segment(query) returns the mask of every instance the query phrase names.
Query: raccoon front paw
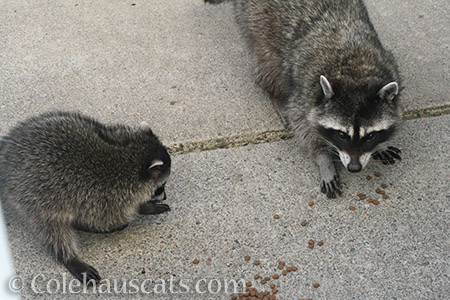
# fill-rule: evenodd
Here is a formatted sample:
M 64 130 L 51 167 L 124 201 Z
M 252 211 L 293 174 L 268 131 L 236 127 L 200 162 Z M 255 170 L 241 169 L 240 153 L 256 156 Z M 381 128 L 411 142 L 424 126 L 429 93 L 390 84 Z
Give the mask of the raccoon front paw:
M 385 165 L 390 165 L 395 164 L 396 160 L 397 160 L 401 161 L 401 150 L 395 147 L 387 147 L 386 149 L 380 150 L 373 153 L 372 156 L 374 159 L 379 160 Z
M 86 286 L 95 283 L 93 282 L 98 283 L 101 279 L 101 278 L 97 270 L 91 266 L 77 259 L 73 259 L 68 262 L 64 264 L 70 272 L 72 274 L 82 283 Z
M 147 202 L 139 206 L 139 214 L 146 215 L 150 215 L 159 214 L 170 211 L 170 207 L 168 205 L 164 204 L 159 204 L 152 202 Z
M 329 198 L 335 198 L 342 195 L 342 193 L 340 189 L 340 183 L 339 176 L 335 175 L 332 180 L 328 181 L 324 180 L 322 180 L 321 187 L 321 192 L 325 194 Z

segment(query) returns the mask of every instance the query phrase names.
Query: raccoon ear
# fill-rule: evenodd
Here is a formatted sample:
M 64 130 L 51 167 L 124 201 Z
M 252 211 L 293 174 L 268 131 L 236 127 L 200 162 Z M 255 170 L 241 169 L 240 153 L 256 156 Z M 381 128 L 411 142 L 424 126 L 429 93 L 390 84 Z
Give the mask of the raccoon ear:
M 382 88 L 380 90 L 378 93 L 379 97 L 382 99 L 389 100 L 387 101 L 392 101 L 399 91 L 398 83 L 396 82 L 390 82 Z
M 331 85 L 325 76 L 321 75 L 320 78 L 320 82 L 323 92 L 325 96 L 325 98 L 330 99 L 333 95 L 334 94 L 332 89 Z
M 151 130 L 150 125 L 144 121 L 140 123 L 139 128 L 140 130 L 144 131 Z
M 150 170 L 155 167 L 164 165 L 164 163 L 160 160 L 153 160 L 148 168 L 148 170 Z

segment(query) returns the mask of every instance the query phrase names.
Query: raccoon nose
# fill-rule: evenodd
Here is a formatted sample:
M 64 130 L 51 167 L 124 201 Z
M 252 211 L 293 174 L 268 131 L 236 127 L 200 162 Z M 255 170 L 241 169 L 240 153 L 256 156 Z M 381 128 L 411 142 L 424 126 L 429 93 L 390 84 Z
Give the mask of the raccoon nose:
M 362 169 L 362 165 L 358 162 L 350 162 L 347 167 L 348 171 L 353 172 L 351 173 L 356 173 L 361 171 Z

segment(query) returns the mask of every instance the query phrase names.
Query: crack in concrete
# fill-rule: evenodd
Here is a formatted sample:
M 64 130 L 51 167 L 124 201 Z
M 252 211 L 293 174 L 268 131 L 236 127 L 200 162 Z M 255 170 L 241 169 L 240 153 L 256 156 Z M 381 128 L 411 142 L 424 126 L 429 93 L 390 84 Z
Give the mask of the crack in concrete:
M 287 129 L 281 129 L 279 130 L 271 130 L 262 132 L 246 133 L 230 136 L 222 137 L 201 141 L 193 141 L 182 143 L 175 143 L 167 146 L 168 152 L 172 155 L 177 155 L 195 152 L 207 151 L 219 149 L 234 148 L 244 146 L 251 144 L 256 144 L 273 142 L 290 139 L 295 135 Z M 409 120 L 446 115 L 450 114 L 450 104 L 441 106 L 410 110 L 404 113 L 404 120 Z

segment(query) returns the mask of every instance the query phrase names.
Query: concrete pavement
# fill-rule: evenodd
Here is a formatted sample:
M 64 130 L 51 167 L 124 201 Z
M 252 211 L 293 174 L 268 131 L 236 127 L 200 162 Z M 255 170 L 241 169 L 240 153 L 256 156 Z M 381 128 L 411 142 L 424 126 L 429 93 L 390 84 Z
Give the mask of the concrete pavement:
M 344 197 L 329 201 L 319 191 L 316 168 L 298 144 L 283 127 L 267 96 L 253 83 L 251 58 L 233 18 L 231 5 L 209 6 L 199 0 L 159 1 L 37 1 L 12 0 L 0 2 L 0 135 L 27 116 L 52 109 L 80 110 L 105 122 L 120 122 L 135 126 L 145 119 L 170 147 L 172 153 L 188 153 L 174 156 L 173 173 L 167 188 L 171 212 L 157 217 L 141 218 L 122 232 L 105 235 L 79 233 L 82 257 L 97 268 L 104 278 L 153 283 L 171 278 L 189 280 L 190 288 L 201 278 L 224 280 L 243 279 L 266 289 L 253 279 L 254 275 L 268 276 L 276 273 L 279 259 L 299 268 L 275 281 L 279 299 L 444 299 L 449 295 L 449 223 L 450 125 L 449 4 L 444 0 L 395 2 L 367 0 L 369 11 L 382 40 L 398 59 L 405 83 L 404 102 L 409 119 L 394 142 L 403 152 L 403 161 L 392 168 L 373 162 L 361 174 L 353 175 L 343 172 Z M 39 293 L 52 278 L 51 287 L 71 278 L 32 235 L 24 230 L 14 212 L 8 211 L 5 216 L 18 275 L 25 278 L 23 299 L 80 299 L 80 295 L 61 292 L 38 294 L 30 289 L 34 279 Z M 141 292 L 132 296 L 141 299 L 226 299 L 223 294 L 146 294 Z M 130 294 L 91 292 L 82 295 L 83 299 L 130 299 Z M 379 206 L 358 199 L 358 192 L 380 199 Z M 374 190 L 384 184 L 388 199 L 382 199 Z M 307 247 L 310 239 L 324 242 L 323 246 Z M 261 266 L 252 265 L 253 260 L 261 260 Z M 252 261 L 243 260 L 248 254 Z

